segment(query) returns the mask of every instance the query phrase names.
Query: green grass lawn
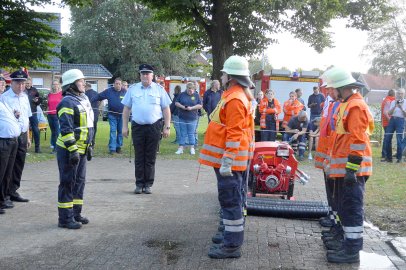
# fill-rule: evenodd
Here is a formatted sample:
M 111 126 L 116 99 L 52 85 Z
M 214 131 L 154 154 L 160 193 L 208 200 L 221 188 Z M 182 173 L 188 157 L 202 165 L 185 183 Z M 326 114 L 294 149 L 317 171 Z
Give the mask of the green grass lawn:
M 401 208 L 406 208 L 406 163 L 399 164 L 395 163 L 384 163 L 380 162 L 380 157 L 381 147 L 373 147 L 373 161 L 373 175 L 368 181 L 366 187 L 366 204 L 370 206 Z M 178 145 L 170 143 L 175 140 L 175 132 L 172 126 L 170 137 L 161 141 L 159 157 L 167 159 L 174 159 L 197 160 L 198 154 L 194 156 L 190 155 L 188 150 L 182 155 L 175 155 Z M 99 121 L 96 140 L 95 157 L 111 157 L 108 150 L 109 130 L 109 123 L 104 121 Z M 43 153 L 38 154 L 33 153 L 34 147 L 29 150 L 29 155 L 27 158 L 27 163 L 38 162 L 51 159 L 55 159 L 54 155 L 50 154 L 51 150 L 49 146 L 50 132 L 48 129 L 46 142 L 44 133 L 41 133 L 41 147 Z M 130 155 L 130 138 L 124 138 L 123 154 L 116 154 L 113 156 L 129 159 Z M 205 131 L 207 127 L 207 117 L 202 117 L 199 124 L 199 142 L 202 143 Z M 132 155 L 133 160 L 133 150 L 131 150 Z

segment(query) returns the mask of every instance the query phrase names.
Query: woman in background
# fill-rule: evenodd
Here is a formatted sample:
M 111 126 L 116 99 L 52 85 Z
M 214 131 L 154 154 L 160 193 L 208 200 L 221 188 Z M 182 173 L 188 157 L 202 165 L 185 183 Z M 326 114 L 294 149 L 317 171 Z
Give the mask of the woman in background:
M 56 153 L 56 141 L 60 131 L 58 119 L 56 112 L 56 108 L 62 99 L 62 90 L 60 84 L 58 80 L 54 80 L 51 87 L 51 91 L 48 95 L 47 101 L 48 107 L 47 117 L 49 126 L 51 130 L 51 139 L 50 143 L 51 143 L 52 154 Z

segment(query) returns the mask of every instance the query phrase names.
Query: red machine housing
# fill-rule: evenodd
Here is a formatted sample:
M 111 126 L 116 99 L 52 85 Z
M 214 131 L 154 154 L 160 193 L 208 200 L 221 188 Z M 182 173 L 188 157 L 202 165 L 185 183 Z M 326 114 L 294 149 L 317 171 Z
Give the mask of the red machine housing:
M 249 184 L 253 198 L 259 194 L 265 194 L 277 196 L 288 200 L 293 199 L 294 180 L 298 180 L 303 184 L 307 182 L 308 176 L 298 169 L 298 162 L 295 157 L 293 149 L 286 142 L 256 142 L 254 154 L 250 167 L 250 173 Z

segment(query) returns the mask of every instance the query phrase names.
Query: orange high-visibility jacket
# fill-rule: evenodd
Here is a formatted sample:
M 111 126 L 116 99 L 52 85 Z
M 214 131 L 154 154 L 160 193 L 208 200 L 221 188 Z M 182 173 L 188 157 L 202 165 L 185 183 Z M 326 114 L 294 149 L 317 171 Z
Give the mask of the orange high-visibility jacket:
M 362 157 L 362 161 L 360 167 L 356 173 L 357 176 L 368 176 L 372 174 L 372 154 L 369 137 L 373 130 L 374 124 L 372 115 L 367 105 L 359 93 L 356 93 L 349 97 L 347 101 L 342 103 L 338 111 L 335 115 L 335 131 L 332 136 L 331 146 L 332 145 L 330 164 L 327 172 L 326 172 L 329 177 L 344 177 L 346 172 L 345 168 L 349 155 L 358 156 Z
M 392 101 L 395 100 L 395 97 L 391 96 L 386 96 L 381 105 L 381 112 L 382 126 L 384 127 L 388 126 L 389 122 L 389 120 L 386 116 L 388 111 L 389 111 L 390 107 Z M 390 115 L 389 116 L 390 118 Z
M 330 121 L 333 116 L 332 111 L 334 104 L 334 102 L 330 102 L 329 106 L 327 108 L 328 112 L 326 117 L 322 116 L 320 124 L 320 132 L 318 144 L 315 154 L 315 167 L 320 169 L 324 168 L 323 164 L 325 159 L 328 158 L 328 150 L 331 146 L 329 141 L 331 134 L 331 130 Z
M 251 111 L 251 103 L 244 92 L 243 87 L 234 84 L 231 88 L 224 92 L 217 106 L 211 115 L 211 120 L 207 129 L 203 145 L 200 152 L 199 163 L 216 168 L 221 168 L 221 157 L 230 157 L 233 161 L 232 166 L 232 170 L 239 171 L 246 171 L 249 159 L 253 157 L 254 118 Z
M 269 101 L 266 97 L 262 99 L 259 105 L 259 111 L 261 115 L 260 120 L 260 127 L 262 128 L 266 128 L 266 115 L 273 114 L 275 114 L 276 124 L 276 125 L 277 131 L 279 126 L 278 121 L 278 114 L 281 113 L 281 106 L 279 102 L 276 98 L 273 99 L 274 105 L 273 109 L 268 107 Z
M 283 109 L 284 114 L 283 121 L 283 126 L 285 129 L 291 117 L 298 115 L 300 111 L 304 108 L 304 106 L 299 100 L 295 99 L 293 102 L 290 100 L 284 102 Z

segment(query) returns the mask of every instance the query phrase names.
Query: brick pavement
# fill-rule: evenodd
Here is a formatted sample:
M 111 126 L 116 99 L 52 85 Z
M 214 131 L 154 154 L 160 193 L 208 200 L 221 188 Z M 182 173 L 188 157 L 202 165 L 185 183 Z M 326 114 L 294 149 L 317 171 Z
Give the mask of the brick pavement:
M 196 183 L 198 164 L 194 161 L 158 159 L 157 164 L 156 181 L 152 195 L 133 195 L 134 179 L 133 163 L 129 164 L 127 159 L 95 159 L 89 163 L 84 209 L 83 214 L 90 219 L 90 223 L 75 231 L 57 228 L 57 197 L 58 175 L 55 161 L 26 165 L 20 194 L 32 200 L 28 204 L 16 203 L 16 207 L 0 217 L 0 269 L 406 269 L 406 265 L 385 242 L 387 237 L 378 231 L 366 227 L 364 251 L 361 255 L 361 264 L 337 265 L 327 263 L 320 235 L 321 228 L 316 220 L 300 220 L 249 216 L 247 220 L 243 255 L 240 259 L 214 260 L 207 257 L 207 252 L 211 244 L 211 237 L 217 229 L 217 219 L 218 204 L 216 193 L 216 182 L 211 168 L 201 167 L 199 179 Z M 304 186 L 297 184 L 295 188 L 295 196 L 297 200 L 323 200 L 325 195 L 321 173 L 308 165 L 300 167 L 312 177 L 308 185 Z

